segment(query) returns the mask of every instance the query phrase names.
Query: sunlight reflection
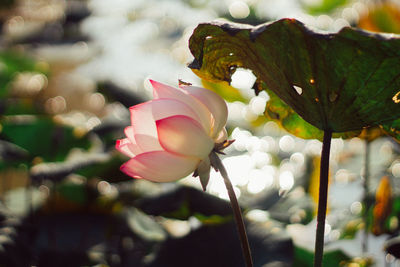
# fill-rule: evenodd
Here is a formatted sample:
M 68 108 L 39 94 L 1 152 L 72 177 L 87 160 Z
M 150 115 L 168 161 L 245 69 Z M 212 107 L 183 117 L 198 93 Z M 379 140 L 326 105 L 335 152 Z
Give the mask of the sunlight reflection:
M 400 96 L 400 91 L 398 92 L 394 95 L 392 99 L 396 104 L 399 103 L 400 103 L 399 94 Z
M 240 19 L 242 19 L 248 17 L 250 13 L 250 10 L 247 4 L 248 3 L 246 3 L 242 1 L 234 1 L 229 7 L 229 12 L 233 18 Z
M 273 122 L 274 121 L 270 121 L 264 124 L 263 131 L 265 135 L 278 136 L 280 135 L 282 131 L 277 123 Z
M 359 153 L 363 153 L 364 151 L 364 144 L 363 140 L 357 137 L 354 137 L 348 142 L 349 148 L 352 152 Z
M 247 212 L 246 217 L 248 219 L 257 222 L 266 222 L 269 218 L 270 217 L 268 212 L 263 210 L 255 209 L 254 209 Z
M 249 180 L 249 175 L 250 171 L 254 168 L 254 163 L 251 159 L 249 155 L 241 155 L 237 156 L 234 156 L 225 158 L 222 160 L 224 165 L 225 165 L 229 176 L 231 180 L 233 185 L 235 186 L 237 185 L 242 186 L 247 184 Z
M 222 193 L 226 191 L 224 182 L 219 173 L 217 172 L 213 169 L 211 169 L 210 174 L 210 181 L 207 190 L 212 194 L 219 196 L 220 193 Z M 225 168 L 228 168 L 226 165 Z
M 187 221 L 181 220 L 175 220 L 170 219 L 163 221 L 163 225 L 168 232 L 172 236 L 176 238 L 185 236 L 186 235 L 190 232 L 191 228 L 189 223 Z
M 252 136 L 248 138 L 246 144 L 246 149 L 250 152 L 254 152 L 260 150 L 261 146 L 261 142 L 259 138 L 255 136 Z
M 342 18 L 339 18 L 334 21 L 333 26 L 334 31 L 338 31 L 342 29 L 343 27 L 347 27 L 351 25 L 349 23 L 346 19 Z
M 61 113 L 65 111 L 67 107 L 67 104 L 65 98 L 61 96 L 55 96 L 57 97 L 49 98 L 45 103 L 45 108 L 48 113 L 54 114 Z
M 303 154 L 299 152 L 297 152 L 293 153 L 290 157 L 290 162 L 296 165 L 301 166 L 304 164 L 305 160 L 304 156 Z
M 359 16 L 357 10 L 355 8 L 349 7 L 348 8 L 344 8 L 341 15 L 343 16 L 341 17 L 350 23 L 351 23 L 355 22 L 359 20 Z
M 252 112 L 257 115 L 259 115 L 259 116 L 264 114 L 265 106 L 266 106 L 266 102 L 265 98 L 264 98 L 260 96 L 256 96 L 251 99 L 249 104 Z
M 360 1 L 356 1 L 358 2 L 354 3 L 352 7 L 354 8 L 357 13 L 358 13 L 359 17 L 364 16 L 369 12 L 368 8 L 366 4 Z
M 303 93 L 303 89 L 301 87 L 294 85 L 293 86 L 293 87 L 297 93 L 297 94 L 301 95 Z
M 281 190 L 289 190 L 293 187 L 294 183 L 294 176 L 292 172 L 287 170 L 282 172 L 281 172 L 279 176 L 279 185 Z
M 393 152 L 393 143 L 389 141 L 385 141 L 380 148 L 379 151 L 380 162 L 386 164 L 390 164 L 391 158 L 392 160 Z
M 113 117 L 118 120 L 123 120 L 124 118 L 129 116 L 129 110 L 127 109 L 121 104 L 119 102 L 115 102 L 107 105 L 106 109 L 109 109 L 108 113 L 109 113 L 111 117 Z
M 335 177 L 335 181 L 341 183 L 348 183 L 349 181 L 349 174 L 348 170 L 344 169 L 340 169 L 336 172 Z
M 247 184 L 249 180 L 249 173 L 254 167 L 253 163 L 248 155 L 243 155 L 239 156 L 229 157 L 222 159 L 223 163 L 227 170 L 230 179 L 234 188 L 237 197 L 239 198 L 240 194 L 241 194 L 240 189 L 236 186 L 242 186 Z M 219 173 L 212 169 L 210 173 L 210 181 L 209 186 L 207 189 L 210 193 L 216 195 L 221 198 L 225 199 L 229 199 L 225 185 Z
M 287 158 L 283 159 L 280 163 L 280 164 L 279 168 L 281 172 L 286 171 L 294 172 L 294 166 L 291 164 L 289 159 Z
M 235 141 L 233 144 L 235 149 L 239 151 L 245 151 L 246 149 L 246 145 L 249 139 L 252 135 L 249 131 L 243 130 L 239 129 L 241 128 L 236 127 L 233 131 L 231 136 Z
M 236 88 L 246 90 L 251 88 L 256 80 L 256 77 L 251 70 L 241 68 L 237 68 L 235 72 L 233 74 L 231 78 L 231 86 L 235 87 Z
M 343 139 L 339 138 L 334 138 L 333 140 L 332 138 L 331 147 L 331 151 L 335 153 L 341 152 L 342 151 L 344 147 L 344 143 Z
M 228 103 L 228 107 L 229 121 L 237 122 L 237 121 L 241 120 L 242 116 L 242 111 L 246 105 L 244 103 L 237 101 L 236 101 L 232 103 Z
M 290 152 L 294 149 L 295 145 L 295 142 L 293 137 L 288 135 L 284 135 L 279 141 L 279 145 L 280 149 L 284 152 Z
M 330 29 L 332 24 L 333 24 L 333 19 L 329 16 L 325 14 L 318 16 L 316 22 L 319 28 L 326 30 Z
M 272 159 L 271 155 L 265 152 L 257 151 L 255 151 L 255 152 L 251 154 L 251 160 L 256 164 L 254 165 L 258 168 L 261 168 L 266 165 L 272 163 Z
M 118 190 L 115 186 L 111 184 L 106 181 L 101 181 L 97 184 L 97 188 L 100 194 L 105 195 L 109 197 L 116 197 L 118 194 Z
M 312 155 L 320 155 L 322 147 L 322 143 L 320 141 L 316 140 L 309 140 L 306 144 L 305 149 L 305 153 Z
M 223 190 L 218 191 L 217 193 L 218 197 L 223 198 L 221 199 L 229 200 L 229 196 L 225 187 L 225 184 Z M 239 199 L 241 194 L 241 192 L 239 188 L 234 186 L 233 188 L 237 199 Z M 214 193 L 216 193 L 215 191 Z
M 356 215 L 360 214 L 362 210 L 362 206 L 361 202 L 357 201 L 355 202 L 353 202 L 350 207 L 350 210 L 352 214 Z
M 331 230 L 329 234 L 329 240 L 331 241 L 335 241 L 339 240 L 340 236 L 341 236 L 341 232 L 339 230 L 335 229 L 336 230 Z
M 44 185 L 40 185 L 39 188 L 40 194 L 41 192 L 44 197 L 48 197 L 50 194 L 50 188 L 48 186 Z
M 279 149 L 278 145 L 274 138 L 270 136 L 266 136 L 262 138 L 263 142 L 265 142 L 269 145 L 266 145 L 262 146 L 266 149 L 264 151 L 266 152 L 277 153 Z
M 191 216 L 190 218 L 189 216 L 188 222 L 190 226 L 191 229 L 194 230 L 200 228 L 202 226 L 202 222 L 200 220 L 193 216 Z
M 103 108 L 105 105 L 105 100 L 104 96 L 100 93 L 94 93 L 89 95 L 88 103 L 91 108 L 95 110 L 99 110 Z
M 331 225 L 330 224 L 326 222 L 325 225 L 325 233 L 324 231 L 325 236 L 329 235 L 332 229 Z
M 42 74 L 33 72 L 22 72 L 17 74 L 13 81 L 11 85 L 13 94 L 26 97 L 27 96 L 33 96 L 37 94 L 42 90 L 47 87 L 48 81 L 46 76 Z
M 101 120 L 97 117 L 91 117 L 91 119 L 90 117 L 86 123 L 85 122 L 86 128 L 89 131 L 93 129 L 95 127 L 101 124 Z
M 392 175 L 397 178 L 399 178 L 400 176 L 400 162 L 398 161 L 396 161 L 392 164 L 391 169 Z
M 6 34 L 12 37 L 17 38 L 21 37 L 25 35 L 27 30 L 26 27 L 24 18 L 20 16 L 14 16 L 5 22 L 5 24 L 3 28 Z
M 270 150 L 270 145 L 268 141 L 263 138 L 261 138 L 260 141 L 260 151 L 263 152 L 269 152 Z
M 274 179 L 272 173 L 270 172 L 266 169 L 258 170 L 260 169 L 255 169 L 250 172 L 249 176 L 250 176 L 247 188 L 248 191 L 253 194 L 256 194 L 262 191 L 266 188 L 272 186 Z
M 250 106 L 245 106 L 242 110 L 242 118 L 246 121 L 251 122 L 255 121 L 258 117 L 258 115 L 254 113 Z
M 396 258 L 392 255 L 388 253 L 387 255 L 386 253 L 385 259 L 386 263 L 394 263 L 396 260 Z

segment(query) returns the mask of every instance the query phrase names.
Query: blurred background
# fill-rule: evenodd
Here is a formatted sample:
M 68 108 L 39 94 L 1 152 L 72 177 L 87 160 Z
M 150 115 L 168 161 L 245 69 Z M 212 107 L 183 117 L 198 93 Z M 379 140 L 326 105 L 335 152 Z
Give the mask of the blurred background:
M 400 1 L 356 0 L 83 0 L 0 0 L 0 266 L 244 266 L 225 188 L 220 176 L 213 171 L 206 193 L 202 192 L 199 180 L 191 177 L 169 184 L 157 184 L 141 180 L 133 180 L 119 171 L 119 166 L 128 159 L 114 150 L 115 141 L 123 136 L 123 128 L 129 124 L 129 107 L 150 99 L 152 91 L 148 78 L 176 86 L 179 79 L 217 91 L 227 100 L 229 111 L 228 127 L 230 138 L 236 140 L 223 159 L 234 186 L 245 215 L 255 266 L 312 266 L 321 141 L 300 139 L 286 132 L 275 122 L 267 120 L 263 114 L 269 95 L 262 91 L 257 97 L 251 89 L 256 77 L 248 70 L 237 69 L 230 84 L 212 84 L 195 76 L 187 66 L 192 60 L 187 41 L 198 23 L 219 19 L 255 25 L 286 17 L 295 18 L 313 28 L 334 32 L 348 25 L 376 32 L 400 33 Z M 399 216 L 400 148 L 396 140 L 378 131 L 346 140 L 334 139 L 332 143 L 328 216 L 326 223 L 326 266 L 400 266 Z

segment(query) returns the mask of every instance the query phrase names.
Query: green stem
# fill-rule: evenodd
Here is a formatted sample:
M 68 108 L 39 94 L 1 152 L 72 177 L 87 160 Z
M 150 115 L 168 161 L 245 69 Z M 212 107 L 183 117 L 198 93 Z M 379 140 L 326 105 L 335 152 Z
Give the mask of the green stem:
M 369 142 L 366 138 L 365 143 L 365 149 L 364 170 L 364 180 L 363 184 L 364 190 L 364 199 L 363 197 L 364 211 L 363 218 L 365 226 L 364 231 L 364 236 L 362 244 L 362 250 L 365 254 L 366 253 L 368 249 L 368 232 L 369 228 L 368 217 L 368 213 L 370 206 L 368 197 L 369 191 L 369 166 L 370 144 L 370 140 Z
M 324 240 L 325 224 L 327 205 L 328 188 L 329 180 L 329 161 L 332 131 L 325 130 L 323 139 L 323 143 L 321 155 L 320 176 L 319 194 L 318 205 L 317 224 L 316 235 L 315 246 L 314 267 L 322 267 L 324 244 Z
M 236 197 L 232 184 L 229 178 L 225 168 L 222 163 L 220 159 L 213 151 L 210 155 L 211 161 L 214 165 L 214 166 L 220 173 L 223 178 L 230 200 L 233 211 L 236 224 L 239 235 L 240 240 L 243 254 L 247 267 L 253 267 L 253 265 L 250 248 L 243 219 L 241 212 L 241 210 Z

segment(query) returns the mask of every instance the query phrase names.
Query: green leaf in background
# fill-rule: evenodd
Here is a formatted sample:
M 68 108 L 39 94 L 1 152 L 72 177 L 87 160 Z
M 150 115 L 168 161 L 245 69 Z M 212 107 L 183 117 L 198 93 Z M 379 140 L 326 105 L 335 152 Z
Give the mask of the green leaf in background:
M 394 3 L 388 2 L 390 1 L 386 1 L 381 3 L 376 3 L 370 6 L 368 12 L 363 16 L 360 19 L 357 26 L 363 29 L 379 32 L 400 33 L 400 7 Z
M 213 82 L 203 79 L 202 78 L 202 83 L 203 87 L 211 90 L 215 92 L 224 98 L 226 101 L 231 102 L 237 101 L 242 102 L 248 103 L 248 99 L 247 99 L 241 94 L 239 90 L 229 85 L 228 83 L 224 82 Z
M 80 136 L 72 127 L 59 124 L 50 118 L 46 117 L 24 116 L 8 116 L 0 119 L 0 138 L 8 141 L 28 151 L 32 157 L 40 157 L 45 161 L 60 161 L 64 160 L 71 148 L 77 147 L 87 149 L 90 145 L 90 141 L 86 135 Z
M 90 167 L 95 167 L 101 165 L 106 165 L 110 161 L 111 157 L 109 154 L 104 153 L 85 153 L 72 159 L 68 158 L 67 160 L 59 162 L 41 163 L 37 164 L 30 169 L 30 177 L 32 181 L 41 181 L 46 179 L 50 179 L 54 181 L 62 180 L 64 178 L 73 173 L 79 173 L 80 170 Z M 95 175 L 90 176 L 85 176 L 88 178 L 95 177 Z
M 195 30 L 189 41 L 189 47 L 195 58 L 189 67 L 201 78 L 214 81 L 230 81 L 235 69 L 239 67 L 252 70 L 257 78 L 255 89 L 262 82 L 277 95 L 307 122 L 322 130 L 328 130 L 334 132 L 347 132 L 391 121 L 400 117 L 400 38 L 396 36 L 378 35 L 351 28 L 343 28 L 339 33 L 331 34 L 314 32 L 295 19 L 283 19 L 272 23 L 255 26 L 223 22 L 201 23 Z
M 179 207 L 175 210 L 163 213 L 162 216 L 169 218 L 171 218 L 181 220 L 187 220 L 191 215 L 190 205 L 188 201 L 184 201 L 182 202 L 181 202 Z
M 44 67 L 39 64 L 37 64 L 30 58 L 21 53 L 19 53 L 12 51 L 5 51 L 0 53 L 0 97 L 4 97 L 9 94 L 8 89 L 9 83 L 15 78 L 16 74 L 23 72 L 35 72 L 42 73 L 46 71 Z
M 86 161 L 86 162 L 91 163 L 84 166 L 83 167 L 81 163 L 82 168 L 77 169 L 75 173 L 88 178 L 95 177 L 101 178 L 103 180 L 114 183 L 131 180 L 132 178 L 126 175 L 120 171 L 119 167 L 125 162 L 126 158 L 118 154 L 113 156 L 104 161 L 99 161 L 95 162 L 95 161 L 90 162 Z M 100 154 L 94 154 L 95 158 L 102 155 Z
M 196 218 L 201 222 L 204 224 L 211 225 L 226 224 L 224 223 L 231 222 L 233 219 L 232 215 L 228 215 L 224 216 L 220 215 L 212 215 L 208 216 L 200 213 L 195 213 L 194 216 Z
M 43 109 L 37 106 L 34 99 L 32 98 L 3 98 L 5 99 L 0 99 L 0 114 L 5 115 L 14 115 L 33 114 L 39 114 L 40 109 Z
M 314 254 L 311 252 L 305 249 L 296 246 L 295 249 L 295 258 L 293 266 L 300 267 L 311 267 L 313 266 L 313 262 Z M 350 258 L 341 251 L 339 250 L 334 250 L 336 251 L 331 251 L 324 253 L 323 266 L 326 267 L 334 267 L 341 266 L 341 263 L 350 259 Z
M 304 4 L 306 11 L 312 15 L 316 15 L 325 13 L 329 13 L 338 8 L 347 4 L 349 2 L 346 0 L 323 0 L 321 1 L 317 1 L 317 4 L 314 4 L 310 5 Z
M 87 190 L 84 184 L 79 184 L 66 181 L 57 186 L 57 191 L 63 199 L 67 200 L 71 202 L 79 205 L 82 206 L 87 203 L 88 199 L 88 195 Z

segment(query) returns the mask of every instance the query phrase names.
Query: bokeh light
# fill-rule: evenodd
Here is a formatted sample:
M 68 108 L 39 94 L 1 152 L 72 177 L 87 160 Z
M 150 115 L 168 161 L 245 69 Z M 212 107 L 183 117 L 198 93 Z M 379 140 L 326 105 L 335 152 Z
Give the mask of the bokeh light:
M 250 11 L 249 7 L 246 2 L 238 0 L 234 1 L 229 5 L 229 12 L 232 17 L 238 19 L 242 19 L 248 17 L 250 13 Z

